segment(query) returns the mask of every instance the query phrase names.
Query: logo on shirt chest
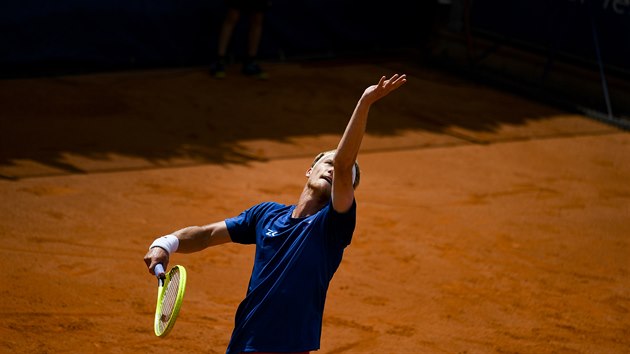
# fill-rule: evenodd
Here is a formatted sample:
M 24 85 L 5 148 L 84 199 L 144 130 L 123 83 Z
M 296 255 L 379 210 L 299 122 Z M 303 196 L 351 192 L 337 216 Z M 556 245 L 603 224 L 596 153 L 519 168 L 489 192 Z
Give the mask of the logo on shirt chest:
M 267 232 L 264 234 L 267 236 L 273 237 L 277 235 L 278 233 L 278 232 L 271 229 L 267 229 Z

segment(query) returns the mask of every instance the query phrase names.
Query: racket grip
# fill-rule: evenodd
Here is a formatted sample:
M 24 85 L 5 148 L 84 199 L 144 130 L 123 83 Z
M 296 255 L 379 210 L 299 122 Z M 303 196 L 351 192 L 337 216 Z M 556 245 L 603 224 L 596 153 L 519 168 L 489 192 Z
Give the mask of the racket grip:
M 155 276 L 159 279 L 163 279 L 165 276 L 165 272 L 162 264 L 161 263 L 157 263 L 154 268 L 154 272 Z

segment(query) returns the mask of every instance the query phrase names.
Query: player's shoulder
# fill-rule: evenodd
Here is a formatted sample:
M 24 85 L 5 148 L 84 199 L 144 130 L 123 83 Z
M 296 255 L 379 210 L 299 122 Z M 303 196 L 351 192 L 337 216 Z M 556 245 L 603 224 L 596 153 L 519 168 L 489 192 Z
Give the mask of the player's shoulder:
M 263 213 L 268 213 L 281 210 L 288 208 L 289 207 L 283 204 L 271 201 L 265 201 L 267 202 L 262 202 L 254 206 L 253 208 L 257 210 L 258 212 Z

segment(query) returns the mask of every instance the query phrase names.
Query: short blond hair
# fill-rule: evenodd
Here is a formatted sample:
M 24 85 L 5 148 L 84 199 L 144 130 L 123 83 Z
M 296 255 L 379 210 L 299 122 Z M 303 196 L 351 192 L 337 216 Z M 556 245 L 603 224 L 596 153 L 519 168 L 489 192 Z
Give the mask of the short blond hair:
M 336 154 L 337 149 L 332 149 L 334 150 L 330 150 L 322 152 L 317 155 L 313 161 L 311 165 L 311 168 L 315 166 L 319 160 L 320 160 L 325 156 L 332 153 L 332 154 Z M 353 185 L 353 188 L 356 190 L 358 186 L 359 186 L 361 173 L 359 165 L 357 161 L 355 161 L 354 166 L 356 170 L 356 173 Z

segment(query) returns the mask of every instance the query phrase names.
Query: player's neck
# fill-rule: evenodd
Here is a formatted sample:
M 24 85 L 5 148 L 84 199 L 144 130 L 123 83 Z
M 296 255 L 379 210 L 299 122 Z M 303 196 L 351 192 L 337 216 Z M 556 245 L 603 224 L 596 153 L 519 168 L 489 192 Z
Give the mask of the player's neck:
M 320 210 L 325 207 L 329 200 L 330 196 L 319 193 L 312 189 L 307 186 L 304 189 L 292 214 L 292 217 L 295 218 L 305 217 L 316 214 Z

